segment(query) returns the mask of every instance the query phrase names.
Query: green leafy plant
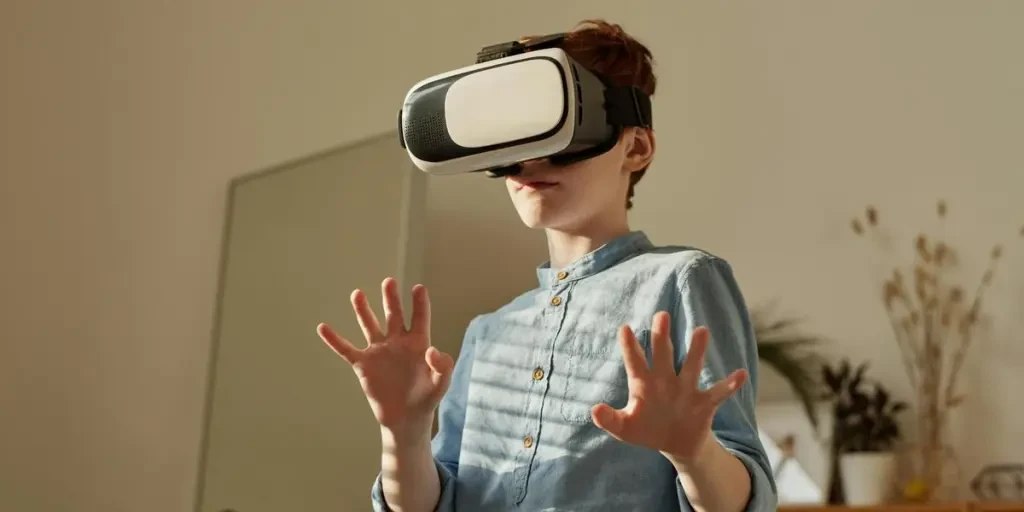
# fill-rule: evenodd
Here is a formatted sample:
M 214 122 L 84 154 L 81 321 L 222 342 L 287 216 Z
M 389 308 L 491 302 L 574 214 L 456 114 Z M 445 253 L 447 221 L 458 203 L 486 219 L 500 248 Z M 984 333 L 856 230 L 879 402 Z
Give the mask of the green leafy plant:
M 868 365 L 863 363 L 855 368 L 845 359 L 834 367 L 827 366 L 823 367 L 822 374 L 825 387 L 824 399 L 829 400 L 833 405 L 835 450 L 840 453 L 881 452 L 893 450 L 901 435 L 897 418 L 899 413 L 907 409 L 907 404 L 901 401 L 893 400 L 881 384 L 876 382 L 869 384 L 865 382 L 864 375 Z
M 783 378 L 800 401 L 813 427 L 818 428 L 818 419 L 814 407 L 820 396 L 820 383 L 818 377 L 824 364 L 823 358 L 811 349 L 825 339 L 800 332 L 798 328 L 800 321 L 794 318 L 775 316 L 773 307 L 769 306 L 751 312 L 752 320 L 757 341 L 760 362 L 772 368 Z
M 827 365 L 822 367 L 823 391 L 820 398 L 831 401 L 833 421 L 830 443 L 831 463 L 828 503 L 834 505 L 845 503 L 845 494 L 840 477 L 839 455 L 843 453 L 876 452 L 890 450 L 901 435 L 895 416 L 907 407 L 905 403 L 890 400 L 889 395 L 880 385 L 875 384 L 875 393 L 864 392 L 864 377 L 867 367 L 866 362 L 854 368 L 849 361 L 845 359 L 833 366 Z

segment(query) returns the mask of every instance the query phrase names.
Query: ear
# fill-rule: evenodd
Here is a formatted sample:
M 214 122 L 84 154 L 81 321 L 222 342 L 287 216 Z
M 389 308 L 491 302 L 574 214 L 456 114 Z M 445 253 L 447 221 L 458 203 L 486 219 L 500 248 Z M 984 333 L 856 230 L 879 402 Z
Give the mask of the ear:
M 629 173 L 636 172 L 647 168 L 652 162 L 656 147 L 656 142 L 653 130 L 636 127 L 631 127 L 624 130 L 623 134 L 626 144 L 626 150 L 625 159 L 623 163 L 623 170 Z

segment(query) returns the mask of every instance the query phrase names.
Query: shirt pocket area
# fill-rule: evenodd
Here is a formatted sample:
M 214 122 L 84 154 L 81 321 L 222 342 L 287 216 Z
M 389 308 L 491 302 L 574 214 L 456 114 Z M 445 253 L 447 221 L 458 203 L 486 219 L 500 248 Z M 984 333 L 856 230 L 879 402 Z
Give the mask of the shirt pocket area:
M 563 419 L 570 424 L 586 424 L 592 422 L 591 409 L 599 403 L 606 403 L 617 409 L 623 408 L 629 400 L 628 380 L 621 351 L 617 340 L 614 336 L 605 343 L 600 344 L 608 350 L 574 350 L 567 356 L 567 366 L 562 382 L 560 411 Z M 634 334 L 645 356 L 646 360 L 650 362 L 650 330 L 635 330 Z

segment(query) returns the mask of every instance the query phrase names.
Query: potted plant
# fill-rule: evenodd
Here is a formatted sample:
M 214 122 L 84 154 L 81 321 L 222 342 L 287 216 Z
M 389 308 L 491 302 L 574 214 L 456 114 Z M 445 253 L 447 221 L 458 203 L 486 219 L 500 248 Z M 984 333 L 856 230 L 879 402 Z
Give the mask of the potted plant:
M 825 398 L 831 400 L 834 417 L 832 442 L 833 468 L 830 502 L 842 502 L 856 506 L 875 505 L 884 502 L 894 482 L 896 475 L 896 444 L 901 436 L 897 415 L 908 407 L 905 402 L 893 400 L 881 384 L 868 385 L 863 377 L 868 365 L 864 363 L 854 368 L 846 359 L 834 367 L 825 366 L 823 370 L 823 380 L 826 386 Z

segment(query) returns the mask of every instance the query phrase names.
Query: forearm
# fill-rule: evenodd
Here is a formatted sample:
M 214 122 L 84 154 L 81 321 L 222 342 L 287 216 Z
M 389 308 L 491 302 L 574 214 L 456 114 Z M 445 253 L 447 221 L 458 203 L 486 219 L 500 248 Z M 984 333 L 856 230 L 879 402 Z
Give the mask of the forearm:
M 431 450 L 431 431 L 429 427 L 422 429 L 416 429 L 410 433 L 398 433 L 382 428 L 382 458 L 381 487 L 389 509 L 398 512 L 421 512 L 432 511 L 436 508 L 440 495 L 440 480 Z
M 730 453 L 716 441 L 712 435 L 708 437 L 698 455 L 688 459 L 680 459 L 673 457 L 668 457 L 676 469 L 682 486 L 691 505 L 699 512 L 736 512 L 743 511 L 749 502 L 752 488 L 751 476 L 746 467 L 739 459 Z

